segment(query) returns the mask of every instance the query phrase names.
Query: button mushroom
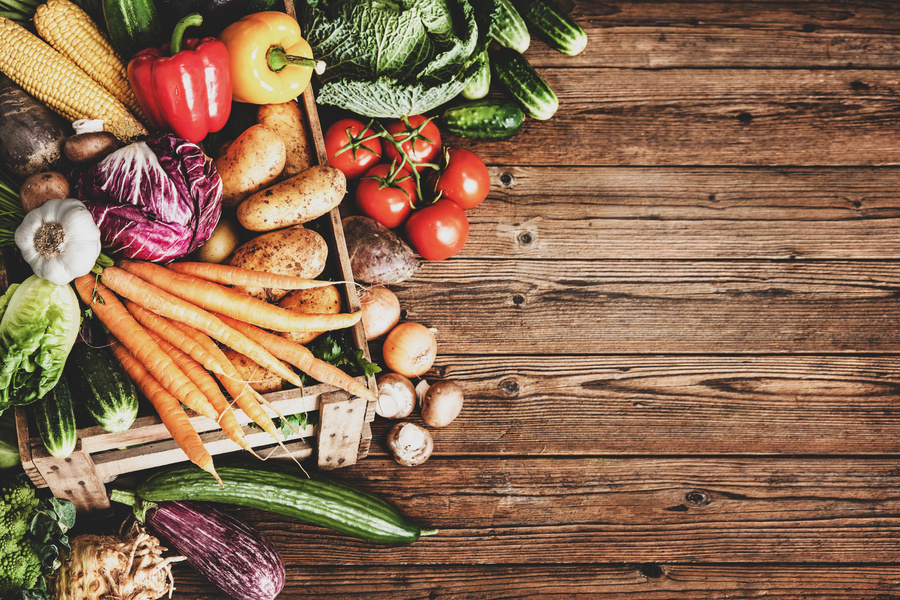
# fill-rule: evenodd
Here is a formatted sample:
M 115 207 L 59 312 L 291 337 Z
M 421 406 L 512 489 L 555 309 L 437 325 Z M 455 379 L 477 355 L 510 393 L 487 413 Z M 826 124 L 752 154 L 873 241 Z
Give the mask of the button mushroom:
M 421 412 L 424 422 L 430 427 L 445 427 L 458 417 L 463 403 L 463 393 L 461 388 L 454 380 L 441 380 L 432 384 L 424 393 L 421 403 Z
M 386 373 L 377 379 L 378 396 L 375 407 L 375 411 L 379 416 L 390 419 L 400 419 L 408 417 L 413 411 L 416 404 L 416 393 L 415 388 L 410 380 L 404 376 L 396 373 Z
M 434 445 L 432 436 L 426 429 L 414 423 L 408 422 L 402 422 L 397 424 L 388 432 L 387 442 L 396 462 L 404 466 L 416 466 L 425 462 L 432 454 Z

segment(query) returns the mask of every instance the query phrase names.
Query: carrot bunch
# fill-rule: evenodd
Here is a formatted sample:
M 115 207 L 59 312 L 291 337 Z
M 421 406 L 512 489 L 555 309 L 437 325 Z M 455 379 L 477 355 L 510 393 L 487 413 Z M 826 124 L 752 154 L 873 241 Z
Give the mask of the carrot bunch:
M 267 402 L 239 374 L 220 346 L 231 348 L 300 388 L 304 383 L 294 367 L 314 379 L 369 399 L 375 399 L 372 391 L 336 367 L 313 356 L 307 348 L 271 331 L 327 331 L 353 326 L 361 319 L 361 312 L 330 314 L 301 314 L 236 291 L 225 284 L 247 284 L 284 289 L 305 289 L 326 283 L 214 264 L 174 263 L 167 267 L 148 262 L 126 260 L 103 269 L 99 277 L 89 274 L 74 280 L 78 295 L 110 332 L 112 349 L 144 396 L 153 404 L 165 426 L 189 459 L 218 479 L 211 456 L 190 423 L 182 406 L 218 422 L 224 432 L 240 447 L 252 452 L 225 394 L 258 425 L 280 442 L 281 436 L 265 408 Z

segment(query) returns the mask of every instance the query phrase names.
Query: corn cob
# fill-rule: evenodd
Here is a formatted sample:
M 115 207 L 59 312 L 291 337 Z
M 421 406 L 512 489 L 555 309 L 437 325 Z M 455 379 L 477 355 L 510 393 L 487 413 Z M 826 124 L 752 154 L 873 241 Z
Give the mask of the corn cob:
M 105 128 L 121 140 L 128 141 L 137 136 L 147 134 L 146 129 L 127 108 L 102 86 L 89 76 L 70 59 L 62 55 L 39 37 L 7 18 L 0 16 L 0 70 L 27 92 L 70 121 L 82 119 L 103 119 Z
M 36 9 L 33 20 L 37 33 L 54 48 L 77 64 L 84 71 L 109 91 L 138 117 L 142 116 L 139 105 L 127 79 L 126 65 L 113 48 L 111 44 L 84 10 L 69 0 L 49 0 Z

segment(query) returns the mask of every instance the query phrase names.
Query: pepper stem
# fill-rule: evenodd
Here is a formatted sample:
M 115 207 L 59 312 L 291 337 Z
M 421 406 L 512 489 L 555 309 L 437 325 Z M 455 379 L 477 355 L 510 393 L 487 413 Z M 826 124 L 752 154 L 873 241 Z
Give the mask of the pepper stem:
M 178 22 L 173 30 L 170 42 L 170 55 L 174 55 L 182 50 L 183 37 L 187 27 L 198 26 L 202 25 L 203 19 L 199 13 L 191 13 L 183 18 Z
M 313 68 L 317 74 L 321 74 L 325 69 L 325 63 L 322 61 L 317 61 L 312 58 L 292 55 L 288 55 L 282 46 L 272 46 L 267 51 L 267 63 L 271 71 L 278 72 L 290 65 L 300 66 Z

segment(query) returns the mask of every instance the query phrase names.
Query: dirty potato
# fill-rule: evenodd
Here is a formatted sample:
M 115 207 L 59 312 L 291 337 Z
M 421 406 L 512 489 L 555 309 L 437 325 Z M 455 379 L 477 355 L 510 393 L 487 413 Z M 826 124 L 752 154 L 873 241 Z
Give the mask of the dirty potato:
M 285 386 L 284 380 L 276 374 L 263 367 L 248 357 L 229 348 L 222 350 L 235 368 L 240 377 L 249 384 L 252 389 L 260 393 L 267 393 L 282 390 Z
M 282 307 L 298 313 L 315 314 L 337 314 L 341 312 L 342 305 L 340 292 L 335 285 L 322 286 L 324 287 L 298 290 L 293 290 L 277 303 Z M 324 332 L 282 332 L 280 335 L 297 343 L 306 344 L 312 341 Z
M 252 195 L 240 204 L 237 211 L 237 217 L 242 226 L 251 231 L 270 231 L 294 225 L 306 223 L 327 213 L 339 205 L 347 191 L 347 181 L 342 171 L 327 165 L 317 165 L 305 170 L 299 174 L 280 182 Z
M 260 105 L 257 111 L 257 123 L 275 131 L 284 141 L 286 149 L 286 162 L 280 178 L 285 179 L 293 176 L 312 166 L 313 162 L 311 150 L 301 108 L 297 101 L 291 100 L 285 103 Z
M 71 190 L 69 182 L 65 175 L 56 171 L 48 171 L 33 174 L 24 180 L 19 191 L 21 205 L 26 212 L 30 211 L 42 205 L 50 199 L 65 199 L 70 197 Z
M 281 137 L 272 130 L 259 124 L 251 126 L 240 134 L 214 162 L 223 184 L 223 207 L 234 208 L 251 195 L 275 182 L 283 170 L 286 158 L 286 149 Z
M 225 264 L 256 270 L 311 279 L 318 277 L 324 270 L 328 255 L 328 245 L 324 238 L 316 232 L 299 225 L 262 234 L 240 245 L 227 260 Z M 277 302 L 287 294 L 287 290 L 264 288 L 234 286 L 239 290 L 258 298 L 271 302 Z

